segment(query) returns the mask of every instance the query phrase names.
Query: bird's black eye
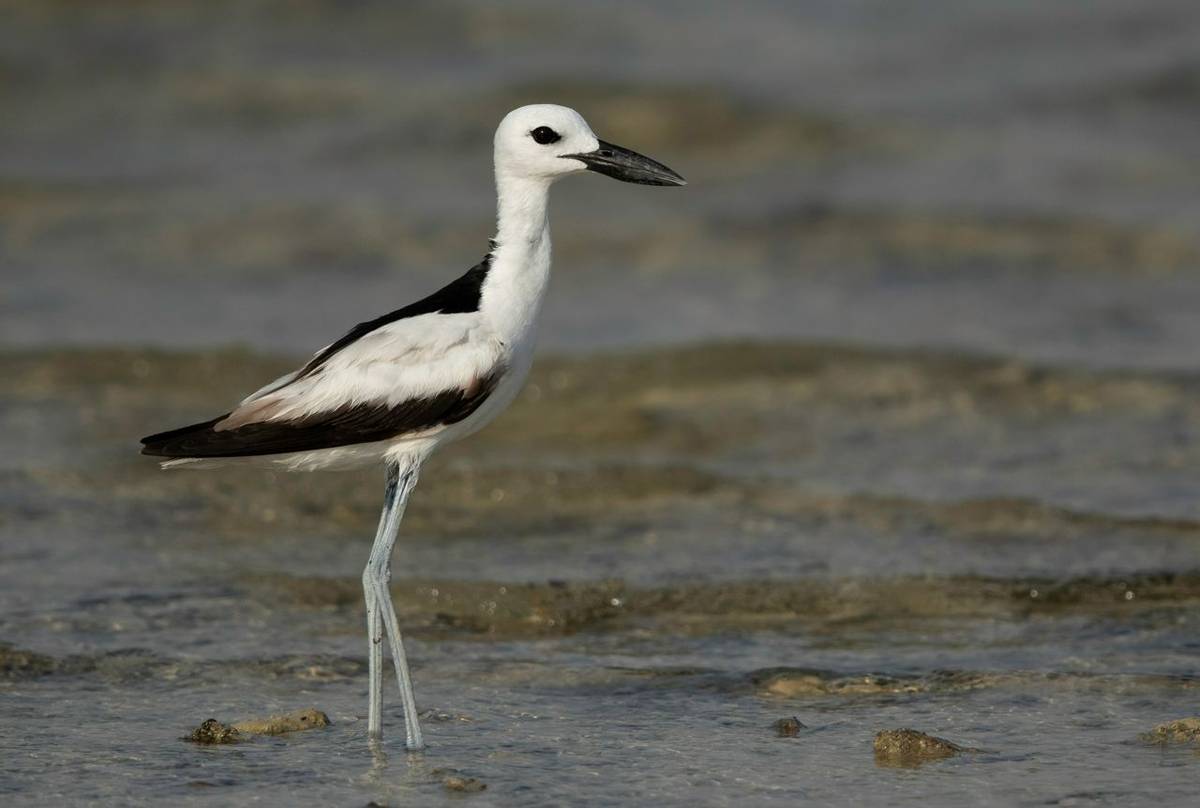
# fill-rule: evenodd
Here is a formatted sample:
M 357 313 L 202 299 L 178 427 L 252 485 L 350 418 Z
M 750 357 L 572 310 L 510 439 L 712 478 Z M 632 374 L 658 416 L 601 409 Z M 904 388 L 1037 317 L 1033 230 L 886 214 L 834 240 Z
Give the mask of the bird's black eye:
M 556 131 L 546 126 L 539 126 L 530 132 L 531 137 L 539 144 L 546 145 L 559 141 L 561 137 Z

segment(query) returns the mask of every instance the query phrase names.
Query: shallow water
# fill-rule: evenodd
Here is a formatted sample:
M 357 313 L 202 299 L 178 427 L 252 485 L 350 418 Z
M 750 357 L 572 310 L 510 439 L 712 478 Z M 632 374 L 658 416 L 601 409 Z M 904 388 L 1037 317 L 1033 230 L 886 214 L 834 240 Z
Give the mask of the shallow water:
M 388 703 L 388 739 L 380 756 L 367 753 L 359 572 L 367 549 L 381 482 L 376 474 L 161 473 L 111 440 L 154 418 L 182 419 L 281 363 L 240 352 L 182 354 L 123 351 L 24 352 L 0 357 L 6 442 L 4 548 L 0 574 L 0 684 L 14 732 L 5 734 L 4 788 L 18 800 L 242 801 L 301 790 L 322 802 L 474 799 L 484 803 L 837 801 L 851 790 L 871 802 L 1119 803 L 1151 792 L 1180 799 L 1190 793 L 1194 751 L 1145 745 L 1137 736 L 1194 704 L 1200 611 L 1200 523 L 1184 493 L 1196 467 L 1179 429 L 1195 422 L 1195 378 L 1159 374 L 1062 370 L 934 355 L 763 343 L 542 361 L 519 403 L 498 427 L 432 461 L 405 523 L 393 587 L 413 662 L 430 750 L 410 759 L 399 746 L 402 716 Z M 328 728 L 212 749 L 178 740 L 210 714 L 229 721 L 313 704 L 332 717 Z M 875 763 L 870 747 L 874 732 L 911 725 L 979 751 L 909 771 Z M 443 768 L 488 784 L 472 797 L 446 791 Z M 928 449 L 959 465 L 958 480 L 910 449 L 951 434 Z M 1020 447 L 1061 440 L 1070 468 Z M 771 723 L 795 715 L 807 726 L 796 738 L 777 738 Z M 1140 480 L 1144 494 L 1132 506 L 1114 495 Z M 785 432 L 767 413 L 788 414 Z M 32 449 L 56 441 L 62 454 Z
M 1193 798 L 1197 751 L 1138 739 L 1158 723 L 1195 714 L 1200 627 L 1200 378 L 1196 371 L 1200 269 L 1195 3 L 985 4 L 740 4 L 738 14 L 694 4 L 475 4 L 291 6 L 286 18 L 270 3 L 71 4 L 15 4 L 0 31 L 0 798 L 4 803 L 239 804 L 246 802 L 552 804 L 1136 804 Z M 434 286 L 477 260 L 489 231 L 488 141 L 497 116 L 516 103 L 552 98 L 579 106 L 603 136 L 661 158 L 693 180 L 681 194 L 580 181 L 555 190 L 555 269 L 541 357 L 525 393 L 499 423 L 429 462 L 402 529 L 393 581 L 430 749 L 406 755 L 397 698 L 385 691 L 385 745 L 372 753 L 365 740 L 366 672 L 359 580 L 383 491 L 377 472 L 286 476 L 253 471 L 165 473 L 134 453 L 137 436 L 215 413 L 356 322 Z M 180 740 L 210 715 L 227 722 L 315 705 L 332 718 L 328 728 L 210 748 Z M 875 760 L 872 736 L 899 727 L 919 728 L 973 751 L 915 768 Z M 481 793 L 449 791 L 446 770 L 487 784 Z M 795 737 L 778 737 L 773 722 L 794 716 L 806 725 Z
M 0 340 L 10 344 L 221 345 L 240 341 L 292 355 L 316 349 L 364 316 L 364 301 L 406 302 L 476 263 L 491 231 L 490 135 L 500 114 L 518 103 L 558 99 L 579 107 L 603 136 L 660 157 L 692 180 L 687 192 L 632 188 L 590 177 L 554 190 L 556 272 L 541 338 L 554 351 L 734 337 L 815 339 L 953 348 L 1091 365 L 1193 368 L 1200 294 L 1198 95 L 1194 54 L 1200 19 L 1191 0 L 1096 2 L 1052 9 L 1037 0 L 965 6 L 949 0 L 900 9 L 884 1 L 847 4 L 747 3 L 735 13 L 678 3 L 508 4 L 503 12 L 478 3 L 306 5 L 283 15 L 271 2 L 106 4 L 106 12 L 58 2 L 17 4 L 0 34 L 0 186 L 5 272 L 21 279 L 0 297 Z

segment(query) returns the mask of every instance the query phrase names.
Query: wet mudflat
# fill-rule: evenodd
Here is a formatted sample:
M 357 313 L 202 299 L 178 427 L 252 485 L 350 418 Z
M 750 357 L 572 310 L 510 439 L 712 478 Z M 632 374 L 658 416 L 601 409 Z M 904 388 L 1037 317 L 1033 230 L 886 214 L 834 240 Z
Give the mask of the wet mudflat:
M 399 709 L 388 708 L 389 741 L 372 757 L 365 741 L 365 658 L 359 573 L 369 544 L 382 480 L 373 472 L 284 476 L 249 470 L 162 473 L 112 441 L 112 433 L 195 416 L 287 363 L 242 352 L 28 351 L 0 356 L 6 463 L 0 683 L 15 734 L 6 737 L 4 785 L 14 797 L 102 798 L 135 792 L 146 801 L 244 800 L 291 788 L 330 802 L 642 800 L 835 800 L 849 787 L 886 800 L 970 800 L 983 789 L 1001 803 L 1056 798 L 1115 803 L 1145 792 L 1186 794 L 1197 758 L 1189 743 L 1160 745 L 1140 736 L 1192 711 L 1200 614 L 1200 521 L 1184 488 L 1197 463 L 1178 434 L 1196 419 L 1196 379 L 1178 374 L 1053 369 L 1007 360 L 790 344 L 735 344 L 544 360 L 512 412 L 492 429 L 430 463 L 396 552 L 394 593 L 413 661 L 431 749 L 416 759 L 402 752 Z M 329 716 L 330 726 L 206 747 L 180 740 L 210 716 L 225 724 L 314 706 Z M 895 459 L 901 446 L 941 452 L 945 465 Z M 1054 439 L 1076 447 L 1060 456 L 1027 452 Z M 803 726 L 781 738 L 775 722 L 794 716 Z M 1142 484 L 1137 502 L 1114 494 Z
M 738 14 L 696 4 L 429 3 L 106 3 L 103 8 L 50 0 L 7 7 L 0 35 L 0 803 L 233 804 L 306 800 L 316 804 L 816 804 L 999 805 L 1189 803 L 1194 797 L 1200 617 L 1200 368 L 1200 266 L 1195 2 L 1098 2 L 1048 13 L 1046 4 L 739 4 Z M 479 259 L 493 224 L 488 143 L 497 118 L 515 104 L 552 100 L 578 107 L 603 136 L 665 160 L 692 182 L 672 198 L 587 179 L 554 190 L 555 268 L 539 361 L 524 395 L 497 424 L 429 462 L 400 534 L 393 583 L 430 750 L 414 758 L 401 749 L 401 714 L 389 686 L 383 748 L 366 745 L 366 647 L 359 583 L 384 484 L 380 472 L 288 476 L 252 470 L 164 473 L 135 453 L 138 436 L 215 414 L 356 323 L 432 290 Z M 280 735 L 256 735 L 269 718 L 315 707 L 330 723 Z M 185 741 L 208 719 L 248 731 L 233 744 Z

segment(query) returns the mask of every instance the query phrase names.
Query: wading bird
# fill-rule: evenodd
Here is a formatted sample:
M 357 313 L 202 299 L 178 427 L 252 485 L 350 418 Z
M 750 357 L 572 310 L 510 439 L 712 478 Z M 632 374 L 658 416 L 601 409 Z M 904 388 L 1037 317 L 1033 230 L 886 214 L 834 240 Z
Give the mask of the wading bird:
M 314 355 L 303 367 L 266 385 L 219 418 L 143 438 L 143 454 L 168 458 L 163 467 L 199 467 L 235 462 L 255 462 L 290 471 L 353 467 L 382 461 L 386 469 L 385 501 L 377 534 L 363 577 L 369 640 L 369 738 L 381 739 L 382 641 L 386 630 L 399 684 L 409 750 L 423 747 L 414 696 L 397 620 L 389 592 L 391 554 L 399 523 L 423 461 L 441 444 L 469 435 L 495 418 L 516 396 L 531 366 L 536 322 L 552 264 L 547 209 L 549 187 L 560 178 L 590 170 L 633 184 L 683 186 L 683 178 L 662 164 L 627 149 L 598 140 L 580 114 L 563 106 L 540 104 L 516 108 L 501 121 L 494 138 L 494 165 L 498 199 L 497 231 L 486 258 L 459 278 L 419 301 L 359 325 Z

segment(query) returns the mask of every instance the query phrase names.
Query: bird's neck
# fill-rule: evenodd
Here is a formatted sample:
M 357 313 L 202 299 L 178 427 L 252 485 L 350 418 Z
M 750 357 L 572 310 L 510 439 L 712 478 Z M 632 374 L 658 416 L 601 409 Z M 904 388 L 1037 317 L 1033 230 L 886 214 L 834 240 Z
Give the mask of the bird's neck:
M 501 244 L 527 243 L 532 245 L 544 238 L 548 238 L 547 206 L 549 189 L 549 181 L 522 177 L 497 171 L 496 179 L 497 191 L 497 234 L 495 240 Z
M 547 284 L 551 260 L 551 246 L 547 214 L 549 182 L 519 177 L 497 172 L 498 215 L 494 249 L 483 296 L 483 309 L 502 338 L 518 342 L 532 338 L 533 328 Z

